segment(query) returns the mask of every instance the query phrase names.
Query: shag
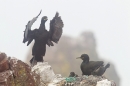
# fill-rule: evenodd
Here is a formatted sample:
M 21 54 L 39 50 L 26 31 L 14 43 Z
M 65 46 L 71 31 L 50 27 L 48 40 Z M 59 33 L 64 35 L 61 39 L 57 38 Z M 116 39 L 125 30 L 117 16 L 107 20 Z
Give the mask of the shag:
M 78 75 L 73 72 L 70 72 L 69 78 L 70 77 L 78 77 Z
M 41 23 L 39 29 L 37 29 L 31 30 L 31 28 L 32 24 L 36 21 L 38 17 L 41 13 L 41 10 L 39 14 L 38 15 L 38 16 L 35 17 L 27 23 L 26 28 L 24 32 L 24 36 L 23 43 L 28 42 L 27 45 L 28 46 L 33 40 L 34 38 L 35 42 L 34 45 L 32 49 L 32 53 L 33 57 L 30 61 L 31 65 L 32 63 L 36 64 L 38 62 L 43 62 L 44 60 L 43 61 L 43 56 L 45 56 L 46 50 L 46 43 L 50 48 L 50 46 L 54 46 L 53 42 L 58 43 L 59 40 L 62 34 L 63 23 L 61 17 L 60 17 L 58 12 L 56 12 L 56 14 L 54 18 L 50 21 L 50 30 L 48 31 L 46 30 L 45 25 L 46 21 L 48 20 L 47 16 L 43 16 L 41 20 Z
M 79 58 L 83 60 L 83 61 L 80 66 L 82 73 L 82 75 L 91 75 L 92 72 L 97 69 L 101 66 L 102 66 L 104 62 L 102 61 L 89 61 L 89 56 L 87 54 L 83 54 L 79 57 L 76 58 L 78 59 Z

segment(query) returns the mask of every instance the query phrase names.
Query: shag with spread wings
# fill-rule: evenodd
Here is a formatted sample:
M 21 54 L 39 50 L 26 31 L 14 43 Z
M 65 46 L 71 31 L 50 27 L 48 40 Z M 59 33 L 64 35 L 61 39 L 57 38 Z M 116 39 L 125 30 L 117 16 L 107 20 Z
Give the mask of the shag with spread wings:
M 33 45 L 32 52 L 33 57 L 30 61 L 31 65 L 33 61 L 34 62 L 43 62 L 43 56 L 45 56 L 46 50 L 46 43 L 49 46 L 54 46 L 53 42 L 58 43 L 59 40 L 62 34 L 63 29 L 62 31 L 62 29 L 64 25 L 62 20 L 61 17 L 60 17 L 58 12 L 56 12 L 56 14 L 52 20 L 50 22 L 50 29 L 48 32 L 45 27 L 45 23 L 48 19 L 47 20 L 47 16 L 43 16 L 41 20 L 41 23 L 39 29 L 37 29 L 31 30 L 31 27 L 35 21 L 36 21 L 38 17 L 41 13 L 41 10 L 39 14 L 38 15 L 38 16 L 35 17 L 27 23 L 26 28 L 24 32 L 24 36 L 23 43 L 29 42 L 27 43 L 27 47 L 33 40 L 35 40 L 34 47 Z

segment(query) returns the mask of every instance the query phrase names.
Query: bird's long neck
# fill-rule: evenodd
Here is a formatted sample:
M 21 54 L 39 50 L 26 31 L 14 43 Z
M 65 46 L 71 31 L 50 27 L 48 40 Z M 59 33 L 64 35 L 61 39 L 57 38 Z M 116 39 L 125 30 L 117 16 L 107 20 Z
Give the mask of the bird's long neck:
M 45 26 L 45 22 L 41 22 L 39 29 L 40 30 L 46 30 Z
M 82 64 L 83 63 L 88 63 L 90 61 L 86 60 L 83 60 Z

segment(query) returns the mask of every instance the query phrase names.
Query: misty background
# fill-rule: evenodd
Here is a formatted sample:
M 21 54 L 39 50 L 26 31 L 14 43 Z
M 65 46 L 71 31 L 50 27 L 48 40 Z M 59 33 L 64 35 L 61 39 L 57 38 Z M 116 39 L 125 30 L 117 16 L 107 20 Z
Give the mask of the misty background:
M 114 66 L 112 62 L 111 63 L 108 59 L 104 59 L 100 58 L 96 50 L 96 41 L 95 37 L 93 33 L 89 31 L 85 31 L 78 36 L 79 37 L 74 38 L 67 36 L 66 37 L 65 35 L 61 37 L 63 38 L 61 38 L 59 43 L 53 47 L 49 48 L 48 46 L 47 48 L 47 52 L 45 56 L 44 61 L 48 61 L 49 63 L 52 67 L 55 72 L 55 73 L 62 74 L 62 76 L 67 77 L 69 76 L 70 72 L 74 72 L 80 76 L 82 75 L 81 68 L 80 70 L 80 65 L 82 61 L 81 59 L 76 59 L 76 57 L 80 57 L 82 53 L 83 54 L 86 53 L 90 56 L 90 60 L 96 60 L 94 61 L 103 60 L 106 64 L 106 62 L 111 64 L 111 66 L 105 73 L 105 75 L 108 79 L 113 80 L 116 82 L 117 86 L 119 86 L 120 82 L 120 77 L 118 73 L 118 72 Z M 30 64 L 29 62 L 32 57 L 31 55 L 32 51 L 31 53 L 32 48 L 30 48 L 29 52 L 26 58 L 26 63 Z
M 113 65 L 107 70 L 106 76 L 109 77 L 109 76 L 117 78 L 115 81 L 119 81 L 121 86 L 125 86 L 129 85 L 130 73 L 129 74 L 130 69 L 129 67 L 130 63 L 129 59 L 130 55 L 129 53 L 130 49 L 130 22 L 130 1 L 128 0 L 88 0 L 60 0 L 55 1 L 51 0 L 27 0 L 29 1 L 23 0 L 7 0 L 3 1 L 0 1 L 0 51 L 5 53 L 9 56 L 15 57 L 24 61 L 28 58 L 31 58 L 31 51 L 32 45 L 28 46 L 22 43 L 23 37 L 23 31 L 25 30 L 25 26 L 29 20 L 36 16 L 42 8 L 42 12 L 37 21 L 33 25 L 32 29 L 38 28 L 40 24 L 41 16 L 48 16 L 48 20 L 46 24 L 46 28 L 49 29 L 49 20 L 53 18 L 57 10 L 58 11 L 64 22 L 63 34 L 58 44 L 53 47 L 47 47 L 47 53 L 44 59 L 49 62 L 52 66 L 55 73 L 60 73 L 65 76 L 69 75 L 69 72 L 73 71 L 79 74 L 81 74 L 79 67 L 81 60 L 76 60 L 75 58 L 83 53 L 88 53 L 91 60 L 104 60 L 106 63 L 109 62 Z M 61 63 L 63 65 L 58 65 Z

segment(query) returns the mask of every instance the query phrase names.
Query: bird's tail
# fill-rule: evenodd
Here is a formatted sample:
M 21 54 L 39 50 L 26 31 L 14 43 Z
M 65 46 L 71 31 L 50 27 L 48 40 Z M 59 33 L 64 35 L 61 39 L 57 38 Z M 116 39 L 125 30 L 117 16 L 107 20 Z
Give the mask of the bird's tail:
M 108 64 L 107 63 L 105 67 L 106 69 L 110 67 L 110 63 L 109 63 Z

